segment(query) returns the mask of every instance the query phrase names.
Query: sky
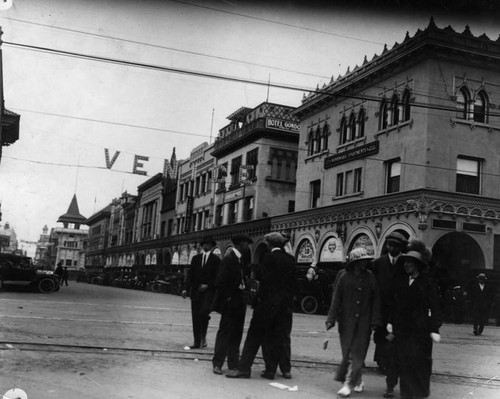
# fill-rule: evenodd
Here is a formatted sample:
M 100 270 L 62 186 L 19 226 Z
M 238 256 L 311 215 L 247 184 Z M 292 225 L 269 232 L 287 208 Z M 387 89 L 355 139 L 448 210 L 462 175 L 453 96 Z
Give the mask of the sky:
M 382 51 L 386 42 L 389 47 L 428 25 L 431 14 L 439 28 L 450 25 L 459 32 L 469 25 L 474 35 L 485 33 L 494 40 L 500 36 L 500 23 L 494 21 L 494 13 L 449 9 L 445 0 L 439 8 L 421 6 L 417 10 L 403 1 L 331 1 L 327 3 L 294 1 L 257 2 L 232 0 L 199 1 L 105 0 L 14 0 L 11 8 L 0 11 L 0 25 L 4 33 L 2 38 L 4 95 L 6 108 L 21 115 L 20 138 L 16 143 L 3 149 L 0 171 L 1 224 L 8 222 L 21 240 L 36 241 L 45 226 L 58 227 L 57 218 L 66 212 L 73 196 L 77 196 L 80 213 L 88 218 L 125 192 L 136 194 L 138 186 L 163 169 L 163 163 L 176 147 L 177 159 L 186 159 L 194 147 L 213 140 L 228 121 L 226 117 L 241 107 L 254 107 L 266 101 L 298 107 L 304 94 L 353 68 Z M 148 176 L 132 174 L 135 156 L 148 157 L 141 168 Z M 106 168 L 105 148 L 111 159 L 118 150 L 119 155 L 111 169 Z M 102 61 L 85 59 L 78 55 L 98 56 Z M 33 46 L 59 52 L 29 48 L 21 46 Z M 290 89 L 278 89 L 271 85 L 283 85 Z M 110 61 L 126 61 L 126 65 Z

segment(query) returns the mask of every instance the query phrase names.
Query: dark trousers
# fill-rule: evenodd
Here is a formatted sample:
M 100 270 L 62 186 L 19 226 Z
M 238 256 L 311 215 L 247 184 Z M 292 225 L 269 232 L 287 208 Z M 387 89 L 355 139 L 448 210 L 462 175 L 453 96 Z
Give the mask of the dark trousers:
M 274 307 L 264 302 L 260 304 L 255 308 L 245 342 L 238 369 L 242 371 L 250 371 L 253 362 L 260 347 L 263 346 L 263 353 L 267 371 L 275 372 L 279 361 L 280 352 L 284 352 L 285 338 L 288 328 L 288 306 L 282 306 Z
M 473 309 L 474 313 L 473 320 L 473 331 L 479 334 L 482 334 L 484 327 L 487 322 L 488 318 L 488 309 L 486 308 L 474 307 Z
M 279 366 L 281 373 L 289 373 L 291 370 L 291 333 L 293 322 L 293 310 L 290 306 L 283 315 L 282 323 L 278 322 L 276 328 L 268 331 L 263 343 L 262 344 L 262 352 L 264 359 L 266 372 L 267 371 L 274 374 Z
M 227 356 L 228 369 L 237 369 L 239 358 L 239 349 L 242 337 L 246 311 L 246 306 L 242 295 L 231 299 L 230 303 L 225 304 L 224 309 L 222 310 L 220 322 L 215 342 L 214 355 L 212 362 L 214 366 L 222 367 Z
M 191 297 L 191 305 L 192 323 L 193 329 L 194 345 L 198 346 L 201 345 L 202 341 L 205 341 L 210 317 L 208 313 L 203 309 L 204 299 L 204 294 L 200 294 L 195 297 Z
M 63 281 L 67 287 L 68 285 L 68 277 L 61 277 L 60 284 L 62 287 Z

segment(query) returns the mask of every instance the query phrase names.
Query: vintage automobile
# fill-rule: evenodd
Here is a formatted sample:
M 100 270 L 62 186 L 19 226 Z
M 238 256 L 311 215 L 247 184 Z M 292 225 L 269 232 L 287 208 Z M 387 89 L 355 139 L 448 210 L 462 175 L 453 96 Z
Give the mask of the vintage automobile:
M 34 290 L 43 293 L 51 293 L 59 288 L 59 278 L 50 271 L 37 270 L 33 265 L 30 257 L 8 253 L 0 253 L 0 284 L 2 289 L 18 287 L 19 288 Z

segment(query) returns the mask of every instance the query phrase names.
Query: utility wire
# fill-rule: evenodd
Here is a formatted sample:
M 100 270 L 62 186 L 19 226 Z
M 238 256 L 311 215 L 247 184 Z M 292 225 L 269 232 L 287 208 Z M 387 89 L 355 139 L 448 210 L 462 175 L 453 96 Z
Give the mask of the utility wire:
M 200 5 L 184 1 L 178 0 L 168 0 L 172 2 L 190 6 L 209 10 L 250 19 L 259 21 L 288 27 L 326 35 L 333 36 L 345 39 L 380 45 L 384 45 L 384 43 L 379 42 L 335 33 L 326 31 L 292 24 L 249 15 L 207 6 Z
M 218 60 L 227 61 L 277 70 L 309 76 L 328 79 L 331 77 L 296 70 L 278 67 L 247 61 L 197 52 L 188 50 L 165 46 L 144 42 L 107 35 L 100 34 L 62 27 L 18 19 L 0 16 L 0 18 L 12 21 L 64 31 L 86 35 L 94 37 L 107 39 L 144 46 L 177 52 L 192 55 L 216 59 Z
M 54 49 L 5 41 L 4 43 L 11 46 L 34 51 L 39 51 L 63 56 L 127 66 L 154 70 L 162 72 L 182 74 L 199 77 L 233 82 L 245 84 L 251 84 L 268 87 L 269 86 L 274 88 L 313 93 L 309 102 L 320 96 L 325 96 L 334 98 L 355 99 L 363 101 L 371 101 L 380 103 L 386 99 L 372 95 L 361 94 L 357 95 L 351 94 L 333 93 L 332 91 L 336 89 L 334 84 L 321 89 L 317 88 L 315 89 L 296 86 L 242 78 L 232 76 L 216 74 L 180 68 L 175 68 L 156 65 L 116 59 Z M 414 101 L 410 103 L 412 107 L 454 112 L 457 112 L 456 106 L 449 106 Z M 500 113 L 489 112 L 489 116 L 500 117 Z

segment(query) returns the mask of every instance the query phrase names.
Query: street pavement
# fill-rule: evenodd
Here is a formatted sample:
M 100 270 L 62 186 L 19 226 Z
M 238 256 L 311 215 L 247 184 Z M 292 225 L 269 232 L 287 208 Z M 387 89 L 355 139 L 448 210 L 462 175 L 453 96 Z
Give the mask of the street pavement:
M 261 379 L 259 375 L 263 367 L 261 357 L 257 358 L 251 379 L 235 380 L 213 375 L 210 361 L 220 315 L 213 314 L 208 333 L 209 348 L 197 351 L 184 350 L 185 346 L 192 343 L 189 299 L 171 295 L 70 282 L 70 286 L 50 295 L 22 292 L 0 292 L 0 395 L 15 386 L 27 392 L 29 399 L 78 398 L 238 398 L 247 399 L 270 398 L 335 398 L 340 385 L 333 380 L 333 374 L 341 358 L 337 332 L 324 330 L 324 316 L 295 314 L 292 337 L 293 367 L 291 380 L 285 380 L 278 375 L 275 382 L 297 390 L 280 389 L 269 384 L 273 381 Z M 434 373 L 431 384 L 431 398 L 500 399 L 500 327 L 486 326 L 483 336 L 473 336 L 471 325 L 444 325 L 441 331 L 443 342 L 434 346 Z M 385 387 L 383 377 L 376 372 L 371 344 L 367 358 L 364 379 L 367 389 L 362 393 L 353 393 L 351 397 L 368 398 L 381 398 Z M 323 341 L 329 338 L 329 347 L 323 351 Z M 248 309 L 246 328 L 252 315 Z

